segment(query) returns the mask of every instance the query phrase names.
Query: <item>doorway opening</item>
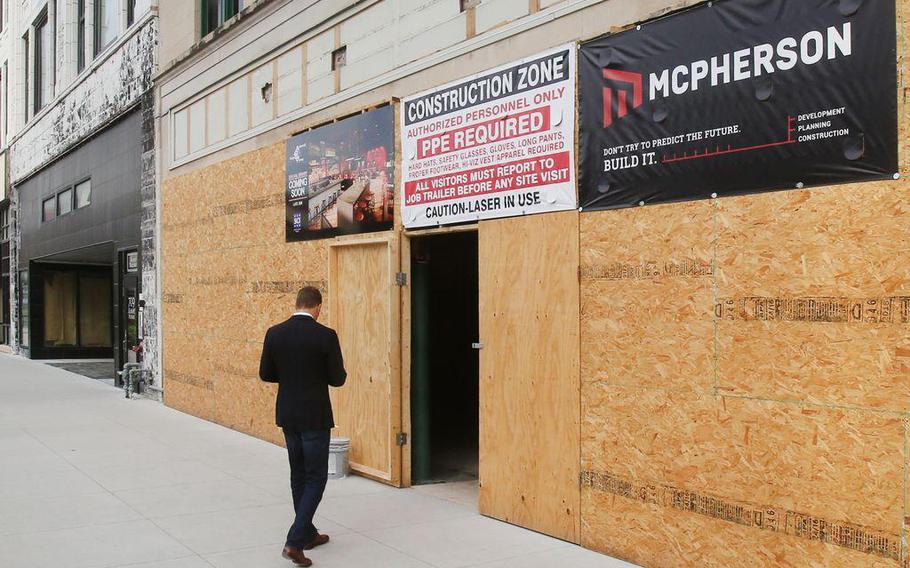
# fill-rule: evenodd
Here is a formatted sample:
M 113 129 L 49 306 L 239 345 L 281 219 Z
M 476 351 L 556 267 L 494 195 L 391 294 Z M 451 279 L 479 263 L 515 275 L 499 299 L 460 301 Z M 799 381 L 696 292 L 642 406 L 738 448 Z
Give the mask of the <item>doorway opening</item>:
M 116 349 L 116 366 L 120 371 L 126 363 L 137 363 L 141 361 L 140 340 L 139 331 L 140 291 L 141 283 L 139 265 L 139 252 L 134 249 L 120 250 L 118 256 L 119 278 L 119 310 L 116 329 L 117 338 Z M 123 379 L 117 375 L 116 386 L 123 386 Z
M 447 482 L 474 481 L 478 476 L 479 444 L 479 355 L 475 345 L 479 331 L 478 288 L 478 243 L 476 231 L 416 237 L 411 240 L 411 407 L 411 421 L 412 483 L 416 485 Z

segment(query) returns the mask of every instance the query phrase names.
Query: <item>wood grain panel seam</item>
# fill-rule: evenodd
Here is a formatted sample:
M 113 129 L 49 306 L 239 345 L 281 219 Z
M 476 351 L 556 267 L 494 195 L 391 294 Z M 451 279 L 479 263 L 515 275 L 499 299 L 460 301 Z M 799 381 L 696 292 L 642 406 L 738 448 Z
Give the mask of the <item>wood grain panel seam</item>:
M 639 384 L 620 383 L 615 381 L 595 379 L 583 380 L 581 382 L 581 388 L 590 387 L 594 386 L 599 387 L 627 389 L 643 392 L 681 393 L 686 394 L 690 393 L 702 395 L 707 397 L 718 396 L 734 396 L 723 393 L 716 393 L 713 387 L 707 389 L 703 389 L 679 387 L 667 387 Z
M 712 203 L 712 268 L 711 277 L 713 302 L 716 307 L 718 304 L 718 284 L 717 280 L 718 264 L 718 256 L 717 245 L 719 238 L 718 220 L 719 214 L 719 208 L 716 198 Z M 713 339 L 713 391 L 716 396 L 718 394 L 719 378 L 719 318 L 716 310 L 712 315 Z
M 691 513 L 738 525 L 824 543 L 875 556 L 897 560 L 902 556 L 902 545 L 901 536 L 882 529 L 841 520 L 826 519 L 780 506 L 756 504 L 727 498 L 657 482 L 632 480 L 609 472 L 583 471 L 581 475 L 581 485 L 598 492 L 652 505 Z
M 809 407 L 829 410 L 858 411 L 867 412 L 878 415 L 899 418 L 910 418 L 910 411 L 892 410 L 863 406 L 836 404 L 827 404 L 809 401 L 793 399 L 777 399 L 728 393 L 721 393 L 716 396 L 721 397 L 762 402 L 769 402 L 801 407 Z
M 715 393 L 711 390 L 660 387 L 648 385 L 633 385 L 623 384 L 607 381 L 591 380 L 587 381 L 583 380 L 581 384 L 582 390 L 591 386 L 608 387 L 631 390 L 638 392 L 678 394 L 682 393 L 689 394 L 695 394 L 707 397 L 725 398 L 783 404 L 793 406 L 832 410 L 838 410 L 855 412 L 860 411 L 889 417 L 910 419 L 910 410 L 898 410 L 884 409 L 866 406 L 835 404 L 831 404 L 795 399 L 781 399 L 721 392 Z
M 200 254 L 239 250 L 246 250 L 260 248 L 273 248 L 273 245 L 266 243 L 261 243 L 253 245 L 242 245 L 223 247 L 196 249 L 192 252 L 186 253 L 170 252 L 169 256 L 173 258 L 192 257 L 199 257 Z
M 168 331 L 166 335 L 171 335 L 194 338 L 205 338 L 220 339 L 234 343 L 242 343 L 254 345 L 261 345 L 261 340 L 250 340 L 237 337 L 206 333 L 198 333 L 178 331 Z M 262 336 L 264 337 L 266 329 L 262 329 Z

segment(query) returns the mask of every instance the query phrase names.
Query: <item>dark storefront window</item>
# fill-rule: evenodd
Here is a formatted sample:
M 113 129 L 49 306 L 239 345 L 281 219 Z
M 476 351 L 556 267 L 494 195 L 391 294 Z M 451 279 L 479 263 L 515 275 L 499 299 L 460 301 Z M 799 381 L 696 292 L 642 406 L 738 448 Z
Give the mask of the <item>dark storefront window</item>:
M 112 292 L 113 288 L 111 270 L 88 266 L 35 264 L 31 273 L 37 287 L 34 301 L 37 316 L 41 319 L 35 322 L 36 345 L 32 350 L 32 356 L 37 357 L 77 356 L 112 348 L 113 304 Z
M 73 271 L 49 270 L 43 272 L 44 288 L 44 347 L 72 347 L 77 345 L 77 319 L 78 315 L 77 296 L 77 273 Z
M 0 206 L 0 344 L 10 345 L 10 323 L 11 319 L 10 288 L 10 211 L 8 206 Z
M 9 242 L 2 242 L 0 245 L 0 344 L 10 345 L 11 335 L 11 331 L 10 324 L 11 320 L 10 273 Z
M 20 271 L 19 276 L 18 290 L 19 306 L 19 343 L 21 347 L 29 348 L 30 343 L 30 313 L 29 304 L 30 300 L 29 287 L 29 276 L 28 271 Z
M 81 272 L 79 276 L 79 328 L 80 346 L 85 347 L 112 347 L 111 331 L 112 311 L 112 284 L 110 274 Z

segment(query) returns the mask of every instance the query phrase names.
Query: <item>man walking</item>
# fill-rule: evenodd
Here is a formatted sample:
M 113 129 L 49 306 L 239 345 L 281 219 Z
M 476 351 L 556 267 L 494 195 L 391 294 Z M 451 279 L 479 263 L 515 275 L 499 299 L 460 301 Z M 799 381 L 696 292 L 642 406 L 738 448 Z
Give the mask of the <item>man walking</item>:
M 311 566 L 312 562 L 303 552 L 329 542 L 329 535 L 319 534 L 313 523 L 314 514 L 322 498 L 327 481 L 330 431 L 334 424 L 328 386 L 341 387 L 346 377 L 339 340 L 335 331 L 318 323 L 323 298 L 317 288 L 306 286 L 298 292 L 295 312 L 291 318 L 270 328 L 265 337 L 259 371 L 261 380 L 279 384 L 276 405 L 276 424 L 283 429 L 290 463 L 292 496 L 295 510 L 295 519 L 288 533 L 282 555 L 299 566 Z

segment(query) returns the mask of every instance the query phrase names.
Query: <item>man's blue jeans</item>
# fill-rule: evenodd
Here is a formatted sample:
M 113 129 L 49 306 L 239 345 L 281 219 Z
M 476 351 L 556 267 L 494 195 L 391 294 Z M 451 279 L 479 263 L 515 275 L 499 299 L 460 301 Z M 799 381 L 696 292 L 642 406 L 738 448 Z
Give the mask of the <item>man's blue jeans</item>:
M 322 498 L 328 477 L 328 460 L 330 440 L 330 430 L 319 430 L 299 431 L 283 427 L 289 457 L 290 469 L 290 481 L 296 517 L 287 536 L 286 546 L 302 549 L 316 538 L 318 532 L 313 523 L 313 517 Z

